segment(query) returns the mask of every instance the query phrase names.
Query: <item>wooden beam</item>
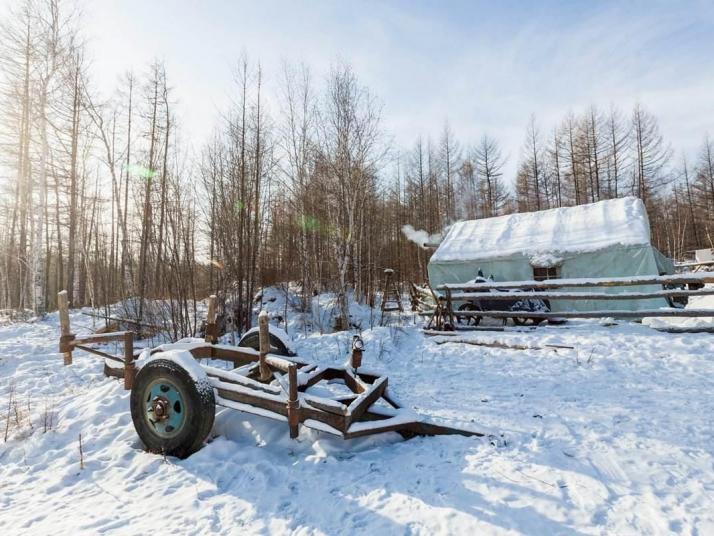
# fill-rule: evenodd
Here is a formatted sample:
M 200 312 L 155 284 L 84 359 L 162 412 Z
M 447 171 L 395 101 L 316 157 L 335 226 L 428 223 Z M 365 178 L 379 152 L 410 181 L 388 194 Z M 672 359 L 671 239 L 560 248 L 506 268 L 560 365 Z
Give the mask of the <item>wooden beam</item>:
M 259 392 L 238 392 L 217 387 L 216 390 L 219 396 L 225 399 L 254 406 L 259 409 L 267 410 L 287 417 L 287 407 L 286 403 L 260 395 Z M 300 408 L 299 417 L 299 421 L 303 422 L 308 419 L 313 419 L 326 424 L 344 433 L 346 426 L 346 418 L 343 416 L 326 412 L 306 406 Z
M 342 376 L 343 379 L 348 388 L 354 392 L 360 394 L 366 390 L 366 386 L 349 370 L 345 370 Z
M 279 357 L 275 355 L 266 354 L 265 358 L 265 362 L 269 367 L 274 368 L 282 372 L 287 373 L 291 365 L 296 364 L 295 362 Z
M 620 318 L 672 317 L 714 317 L 714 309 L 656 309 L 652 310 L 645 310 L 633 311 L 623 310 L 544 312 L 508 311 L 462 311 L 458 312 L 458 316 L 471 317 L 514 318 L 539 318 L 543 319 L 554 318 L 605 318 L 609 317 Z
M 277 386 L 262 383 L 245 376 L 233 372 L 220 369 L 206 365 L 201 365 L 206 372 L 208 376 L 217 378 L 224 382 L 235 384 L 247 388 L 263 392 L 272 396 L 279 396 L 283 393 L 281 388 Z
M 119 357 L 97 349 L 92 347 L 84 346 L 79 344 L 75 344 L 74 347 L 76 349 L 85 351 L 119 363 L 124 363 L 124 359 Z
M 357 397 L 348 407 L 348 414 L 347 418 L 348 428 L 351 423 L 357 421 L 369 408 L 369 407 L 381 397 L 387 387 L 388 379 L 385 375 L 375 381 L 371 386 Z
M 566 287 L 605 287 L 620 286 L 698 284 L 714 283 L 714 272 L 699 272 L 701 273 L 666 275 L 662 276 L 636 276 L 605 278 L 589 278 L 555 279 L 543 281 L 516 281 L 461 284 L 446 284 L 436 287 L 440 290 L 449 289 L 453 291 L 458 290 L 463 291 L 497 289 L 517 289 L 521 288 L 532 289 L 552 289 Z
M 398 413 L 396 416 L 367 422 L 356 423 L 349 427 L 344 436 L 347 440 L 363 436 L 394 431 L 399 433 L 407 437 L 412 437 L 418 435 L 425 435 L 429 436 L 438 435 L 456 435 L 482 437 L 484 433 L 446 426 L 420 420 L 417 416 L 406 417 Z
M 328 399 L 320 397 L 316 397 L 306 394 L 302 394 L 301 399 L 307 404 L 321 410 L 329 413 L 333 413 L 344 416 L 348 414 L 348 406 L 344 404 L 342 400 L 334 399 Z M 349 399 L 350 404 L 357 396 L 356 395 Z
M 452 300 L 476 300 L 484 298 L 488 300 L 513 301 L 525 299 L 558 300 L 620 300 L 665 298 L 707 296 L 714 295 L 714 287 L 694 290 L 666 290 L 647 292 L 628 292 L 614 293 L 592 292 L 491 292 L 487 290 L 479 292 L 459 292 L 452 295 Z M 456 316 L 461 313 L 455 312 Z
M 83 335 L 75 338 L 74 344 L 100 343 L 104 343 L 116 341 L 125 341 L 127 335 L 131 336 L 133 341 L 133 332 L 129 331 L 122 331 L 120 332 L 111 332 L 107 333 Z
M 311 372 L 306 379 L 304 379 L 300 386 L 301 390 L 305 390 L 321 381 L 325 376 L 328 370 L 324 369 L 318 369 L 318 370 Z

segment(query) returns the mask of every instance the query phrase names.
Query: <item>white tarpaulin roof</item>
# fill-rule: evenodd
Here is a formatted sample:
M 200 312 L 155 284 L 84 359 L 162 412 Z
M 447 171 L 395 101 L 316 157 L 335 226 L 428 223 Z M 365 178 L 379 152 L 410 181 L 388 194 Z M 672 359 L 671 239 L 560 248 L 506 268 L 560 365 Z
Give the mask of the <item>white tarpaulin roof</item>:
M 644 205 L 639 198 L 628 197 L 572 207 L 559 208 L 529 213 L 521 213 L 485 219 L 464 221 L 454 224 L 429 262 L 502 258 L 517 254 L 533 256 L 538 255 L 585 252 L 590 252 L 620 245 L 626 246 L 650 244 L 650 226 Z

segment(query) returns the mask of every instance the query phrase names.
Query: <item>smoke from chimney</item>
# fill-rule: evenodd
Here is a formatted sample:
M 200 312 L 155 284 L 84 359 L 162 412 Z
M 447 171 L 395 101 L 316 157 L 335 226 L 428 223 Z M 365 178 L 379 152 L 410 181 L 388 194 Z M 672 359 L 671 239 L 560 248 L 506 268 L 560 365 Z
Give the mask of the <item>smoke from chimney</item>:
M 442 238 L 442 233 L 429 234 L 426 230 L 416 230 L 412 225 L 406 224 L 401 229 L 407 239 L 415 243 L 421 248 L 426 249 L 426 244 L 430 244 L 439 243 Z

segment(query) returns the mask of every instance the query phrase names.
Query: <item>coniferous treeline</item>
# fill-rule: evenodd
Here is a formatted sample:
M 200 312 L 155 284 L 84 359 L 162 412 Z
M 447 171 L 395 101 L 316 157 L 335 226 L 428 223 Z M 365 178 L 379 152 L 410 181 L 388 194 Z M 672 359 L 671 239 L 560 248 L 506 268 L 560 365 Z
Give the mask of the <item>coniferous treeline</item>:
M 286 66 L 269 74 L 281 89 L 271 108 L 265 103 L 265 69 L 246 58 L 238 58 L 234 101 L 199 154 L 188 157 L 175 113 L 169 73 L 160 62 L 124 76 L 112 98 L 102 99 L 93 87 L 78 15 L 59 0 L 28 0 L 4 19 L 0 44 L 0 171 L 0 309 L 53 310 L 58 289 L 67 289 L 72 306 L 103 306 L 124 300 L 127 315 L 149 322 L 166 317 L 176 337 L 193 332 L 198 324 L 195 301 L 217 291 L 230 305 L 230 317 L 239 332 L 250 326 L 252 297 L 262 285 L 288 281 L 300 283 L 305 297 L 327 289 L 336 293 L 341 317 L 346 317 L 348 293 L 363 301 L 373 300 L 385 268 L 395 268 L 399 280 L 424 280 L 429 252 L 410 241 L 401 230 L 408 224 L 435 234 L 454 221 L 579 204 L 628 195 L 641 196 L 649 210 L 655 246 L 677 258 L 690 248 L 711 246 L 714 221 L 714 143 L 706 136 L 696 162 L 677 158 L 660 133 L 655 116 L 638 104 L 629 112 L 591 107 L 579 114 L 568 113 L 558 125 L 541 126 L 533 116 L 528 120 L 516 178 L 503 176 L 506 159 L 498 141 L 487 134 L 469 143 L 459 141 L 447 123 L 435 137 L 419 138 L 406 151 L 390 145 L 381 121 L 382 105 L 347 64 L 336 65 L 326 78 L 315 79 L 306 66 Z

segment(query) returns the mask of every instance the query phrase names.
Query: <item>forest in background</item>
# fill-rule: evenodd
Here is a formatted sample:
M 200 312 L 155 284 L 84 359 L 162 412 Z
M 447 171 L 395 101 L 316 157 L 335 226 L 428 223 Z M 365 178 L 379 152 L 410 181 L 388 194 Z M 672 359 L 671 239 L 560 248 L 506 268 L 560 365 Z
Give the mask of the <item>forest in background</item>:
M 650 217 L 653 244 L 667 255 L 680 259 L 688 249 L 714 246 L 711 235 L 714 212 L 714 143 L 704 132 L 697 160 L 687 163 L 661 135 L 655 115 L 637 103 L 630 109 L 593 107 L 565 114 L 557 125 L 542 126 L 534 115 L 528 119 L 516 177 L 504 177 L 505 159 L 498 141 L 486 133 L 478 140 L 459 140 L 446 123 L 404 149 L 391 143 L 382 121 L 383 106 L 348 64 L 336 63 L 327 77 L 316 79 L 305 65 L 270 66 L 270 78 L 280 80 L 280 99 L 269 108 L 263 90 L 267 68 L 247 57 L 237 58 L 233 104 L 223 111 L 210 142 L 193 151 L 176 113 L 170 75 L 160 61 L 123 76 L 112 96 L 103 96 L 93 87 L 87 47 L 81 36 L 81 15 L 59 0 L 26 0 L 2 19 L 0 42 L 0 309 L 30 310 L 39 315 L 56 307 L 56 291 L 66 288 L 72 306 L 104 306 L 124 300 L 132 304 L 127 313 L 141 322 L 159 313 L 168 317 L 176 337 L 192 333 L 198 325 L 194 302 L 216 292 L 228 303 L 235 330 L 242 331 L 252 325 L 252 298 L 262 285 L 297 282 L 305 299 L 317 292 L 335 291 L 341 318 L 346 319 L 348 294 L 363 302 L 373 302 L 385 268 L 394 268 L 399 281 L 423 281 L 430 252 L 409 241 L 402 229 L 407 225 L 437 234 L 454 221 L 580 204 L 633 194 L 644 200 Z

